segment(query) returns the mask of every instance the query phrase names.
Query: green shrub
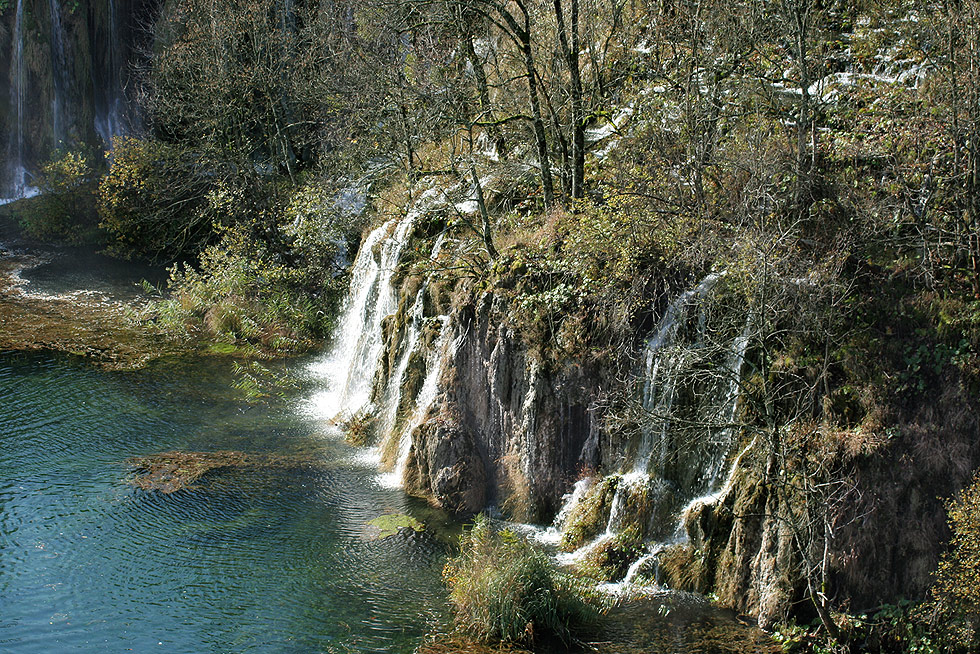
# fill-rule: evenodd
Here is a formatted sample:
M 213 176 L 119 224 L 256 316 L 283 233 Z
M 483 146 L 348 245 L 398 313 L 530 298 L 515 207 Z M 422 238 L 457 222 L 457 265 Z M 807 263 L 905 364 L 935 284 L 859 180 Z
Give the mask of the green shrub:
M 65 242 L 75 244 L 93 243 L 98 241 L 96 209 L 96 179 L 94 169 L 89 159 L 81 152 L 67 151 L 43 165 L 36 178 L 39 195 L 21 204 L 17 212 L 18 221 L 29 236 L 46 241 Z
M 938 612 L 945 618 L 946 624 L 944 630 L 948 636 L 952 635 L 959 646 L 980 649 L 980 471 L 971 484 L 948 504 L 949 523 L 952 531 L 951 547 L 941 560 L 934 592 Z
M 550 559 L 508 530 L 496 531 L 487 517 L 479 516 L 473 527 L 461 537 L 461 553 L 446 564 L 443 575 L 450 589 L 450 599 L 455 608 L 457 627 L 472 637 L 485 642 L 529 643 L 540 638 L 555 638 L 569 644 L 598 626 L 599 598 L 578 578 L 559 571 Z

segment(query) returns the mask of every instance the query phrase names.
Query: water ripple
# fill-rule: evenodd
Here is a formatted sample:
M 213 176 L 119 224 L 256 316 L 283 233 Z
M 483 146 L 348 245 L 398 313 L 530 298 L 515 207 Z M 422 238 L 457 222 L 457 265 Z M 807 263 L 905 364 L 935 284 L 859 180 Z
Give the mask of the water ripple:
M 106 373 L 56 357 L 0 355 L 0 646 L 0 651 L 34 652 L 168 649 L 175 652 L 412 651 L 431 617 L 445 614 L 444 594 L 439 581 L 442 551 L 398 538 L 375 540 L 366 522 L 383 513 L 409 511 L 404 494 L 378 488 L 342 441 L 316 437 L 317 424 L 275 406 L 246 409 L 230 389 L 230 371 L 220 366 L 179 363 L 136 373 Z M 296 470 L 218 470 L 201 479 L 194 490 L 164 494 L 141 491 L 127 484 L 126 458 L 174 449 L 307 453 L 312 465 Z

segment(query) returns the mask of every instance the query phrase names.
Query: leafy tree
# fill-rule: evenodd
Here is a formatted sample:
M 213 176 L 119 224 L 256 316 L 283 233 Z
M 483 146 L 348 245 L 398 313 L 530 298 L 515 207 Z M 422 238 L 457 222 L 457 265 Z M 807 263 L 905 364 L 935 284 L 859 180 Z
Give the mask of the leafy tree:
M 225 205 L 235 205 L 237 201 L 232 172 L 225 167 L 223 177 L 216 177 L 222 167 L 202 153 L 183 147 L 135 137 L 116 137 L 113 142 L 113 157 L 110 169 L 99 185 L 99 212 L 102 227 L 110 237 L 109 250 L 120 256 L 168 261 L 193 252 L 213 237 L 215 228 L 215 209 Z
M 963 619 L 965 630 L 960 639 L 964 642 L 972 641 L 976 646 L 980 640 L 980 473 L 978 473 L 971 484 L 948 504 L 949 525 L 952 531 L 949 551 L 941 560 L 934 591 L 940 608 L 945 612 Z
M 35 180 L 40 194 L 20 212 L 20 219 L 27 232 L 36 238 L 65 241 L 75 243 L 94 240 L 96 229 L 95 194 L 97 182 L 94 168 L 86 155 L 76 151 L 67 151 L 43 165 Z

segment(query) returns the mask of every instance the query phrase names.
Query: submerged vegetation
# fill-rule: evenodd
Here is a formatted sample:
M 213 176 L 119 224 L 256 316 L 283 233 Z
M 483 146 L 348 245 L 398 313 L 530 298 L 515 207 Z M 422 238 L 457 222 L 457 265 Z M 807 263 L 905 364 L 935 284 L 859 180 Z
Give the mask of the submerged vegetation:
M 130 479 L 130 483 L 140 489 L 146 491 L 157 491 L 164 494 L 168 494 L 183 490 L 195 490 L 194 484 L 206 475 L 218 470 L 237 469 L 255 470 L 260 469 L 288 469 L 305 468 L 317 465 L 315 457 L 280 454 L 251 454 L 243 452 L 223 450 L 214 452 L 196 452 L 172 451 L 130 458 L 126 463 L 134 471 L 134 476 Z

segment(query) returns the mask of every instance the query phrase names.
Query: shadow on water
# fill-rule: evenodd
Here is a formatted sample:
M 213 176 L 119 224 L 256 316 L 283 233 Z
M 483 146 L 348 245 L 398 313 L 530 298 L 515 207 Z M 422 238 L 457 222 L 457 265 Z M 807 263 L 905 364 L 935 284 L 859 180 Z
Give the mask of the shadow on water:
M 130 301 L 141 298 L 144 294 L 140 282 L 144 280 L 157 287 L 164 285 L 168 276 L 166 266 L 122 260 L 101 254 L 95 246 L 56 245 L 31 239 L 25 236 L 14 218 L 0 212 L 0 258 L 7 256 L 29 257 L 30 264 L 19 271 L 18 276 L 24 283 L 24 292 L 43 295 L 64 295 L 77 292 L 95 292 L 117 301 Z

